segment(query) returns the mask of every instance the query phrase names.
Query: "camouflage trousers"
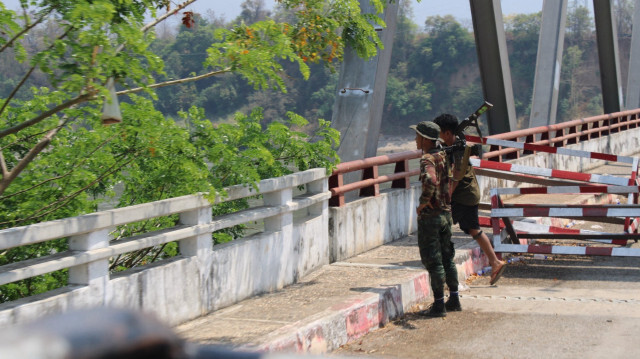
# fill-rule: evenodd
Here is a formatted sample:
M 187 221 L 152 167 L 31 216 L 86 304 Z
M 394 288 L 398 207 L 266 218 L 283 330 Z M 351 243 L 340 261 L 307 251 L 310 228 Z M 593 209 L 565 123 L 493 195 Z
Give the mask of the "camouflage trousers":
M 454 262 L 455 251 L 451 236 L 452 217 L 450 212 L 442 212 L 442 213 L 429 216 L 421 215 L 418 220 L 418 242 L 421 260 L 429 274 L 431 288 L 435 299 L 444 297 L 444 284 L 446 283 L 451 291 L 458 291 L 458 278 L 456 266 Z

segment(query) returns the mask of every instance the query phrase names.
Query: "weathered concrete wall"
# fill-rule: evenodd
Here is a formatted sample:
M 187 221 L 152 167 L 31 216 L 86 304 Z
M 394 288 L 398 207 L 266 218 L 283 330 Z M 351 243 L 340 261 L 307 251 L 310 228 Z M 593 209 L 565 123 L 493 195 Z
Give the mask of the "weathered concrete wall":
M 215 310 L 235 303 L 242 299 L 262 293 L 278 290 L 287 285 L 294 283 L 301 277 L 321 266 L 329 263 L 329 252 L 327 232 L 328 218 L 325 216 L 316 218 L 303 224 L 294 226 L 293 237 L 287 238 L 280 233 L 274 236 L 259 235 L 214 247 L 212 272 L 211 273 L 212 282 L 210 286 L 212 295 L 208 311 Z
M 640 151 L 640 128 L 636 128 L 585 142 L 567 146 L 568 149 L 605 153 L 617 155 L 628 156 L 636 154 Z M 577 172 L 584 172 L 601 165 L 605 162 L 604 161 L 578 157 L 544 153 L 538 153 L 534 156 L 527 156 L 517 159 L 508 161 L 509 163 L 527 166 L 556 169 Z M 482 201 L 489 201 L 490 195 L 491 188 L 514 187 L 527 185 L 510 181 L 482 176 L 478 176 L 478 179 L 482 195 Z
M 284 236 L 282 232 L 261 234 L 213 247 L 212 251 L 201 256 L 186 257 L 182 256 L 124 272 L 111 278 L 104 291 L 95 292 L 97 288 L 89 286 L 74 286 L 0 305 L 0 328 L 37 319 L 49 314 L 64 312 L 68 309 L 75 309 L 99 306 L 112 306 L 139 310 L 152 313 L 169 325 L 175 325 L 258 294 L 276 290 L 295 282 L 301 277 L 329 262 L 328 217 L 326 213 L 292 225 L 292 235 Z
M 420 186 L 416 184 L 407 190 L 401 189 L 391 189 L 383 192 L 377 197 L 368 197 L 351 202 L 342 207 L 330 207 L 329 224 L 330 258 L 332 262 L 343 260 L 399 238 L 409 235 L 417 230 L 417 219 L 415 210 L 417 206 L 420 193 Z

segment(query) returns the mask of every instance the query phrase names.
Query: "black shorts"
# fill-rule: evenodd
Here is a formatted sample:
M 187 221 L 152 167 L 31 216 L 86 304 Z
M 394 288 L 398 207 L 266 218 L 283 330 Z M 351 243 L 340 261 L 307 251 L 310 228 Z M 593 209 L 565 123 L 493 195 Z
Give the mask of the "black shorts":
M 452 218 L 454 224 L 458 223 L 460 228 L 464 233 L 469 234 L 469 229 L 480 229 L 478 217 L 478 205 L 470 206 L 465 205 L 453 202 L 452 205 Z

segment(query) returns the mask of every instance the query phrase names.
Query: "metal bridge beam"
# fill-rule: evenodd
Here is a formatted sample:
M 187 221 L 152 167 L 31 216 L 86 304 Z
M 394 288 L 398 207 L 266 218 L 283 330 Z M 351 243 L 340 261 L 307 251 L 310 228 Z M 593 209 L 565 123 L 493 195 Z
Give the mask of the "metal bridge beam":
M 494 105 L 493 109 L 487 112 L 489 133 L 494 134 L 509 132 L 516 129 L 516 119 L 513 92 L 502 15 L 500 0 L 470 0 L 470 5 L 482 84 L 484 98 Z
M 532 103 L 529 128 L 551 125 L 556 123 L 557 108 L 564 40 L 568 0 L 545 0 L 543 4 L 543 12 L 538 47 Z
M 633 24 L 639 26 L 633 26 L 632 31 L 631 47 L 629 64 L 629 68 L 627 80 L 626 105 L 626 109 L 631 109 L 640 108 L 640 0 L 636 0 L 634 9 Z
M 614 16 L 613 1 L 609 0 L 593 0 L 599 61 L 604 113 L 610 113 L 619 112 L 623 107 L 623 102 L 618 50 L 618 43 L 616 26 L 616 22 Z
M 337 94 L 332 117 L 332 127 L 340 131 L 342 140 L 338 150 L 338 154 L 342 162 L 376 156 L 384 102 L 394 36 L 397 22 L 398 1 L 387 4 L 383 17 L 387 27 L 382 29 L 378 33 L 384 45 L 384 49 L 378 51 L 378 55 L 368 60 L 361 59 L 352 48 L 346 48 L 338 84 Z M 360 5 L 363 13 L 375 13 L 368 0 L 360 0 Z

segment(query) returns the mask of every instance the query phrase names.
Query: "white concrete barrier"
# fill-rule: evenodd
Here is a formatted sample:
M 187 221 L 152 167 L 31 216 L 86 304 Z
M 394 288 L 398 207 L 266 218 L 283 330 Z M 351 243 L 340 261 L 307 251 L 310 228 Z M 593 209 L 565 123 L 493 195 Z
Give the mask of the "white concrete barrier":
M 169 325 L 175 325 L 257 294 L 275 290 L 297 281 L 300 277 L 329 262 L 328 217 L 328 200 L 330 196 L 325 169 L 315 169 L 263 181 L 257 186 L 264 199 L 264 206 L 249 209 L 229 215 L 212 218 L 211 205 L 202 195 L 187 196 L 0 231 L 0 250 L 66 237 L 70 238 L 70 251 L 0 267 L 0 285 L 63 269 L 69 268 L 69 286 L 0 305 L 0 327 L 9 326 L 67 310 L 97 306 L 116 306 L 153 313 Z M 179 256 L 115 274 L 109 274 L 109 259 L 117 255 L 178 240 L 180 251 Z M 116 241 L 110 241 L 109 228 L 137 221 L 180 213 L 180 224 L 173 228 Z M 264 232 L 225 244 L 212 246 L 212 231 L 262 219 L 266 222 Z M 249 187 L 236 186 L 229 189 L 227 200 L 256 196 L 256 191 Z M 301 185 L 307 185 L 307 194 L 292 197 L 293 189 Z M 293 221 L 293 211 L 306 210 L 305 214 Z
M 364 252 L 381 245 L 406 236 L 417 230 L 417 217 L 415 209 L 418 205 L 421 187 L 417 182 L 408 189 L 390 189 L 381 192 L 380 196 L 374 197 L 365 197 L 349 203 L 342 207 L 330 207 L 329 227 L 330 253 L 331 262 L 341 261 Z

